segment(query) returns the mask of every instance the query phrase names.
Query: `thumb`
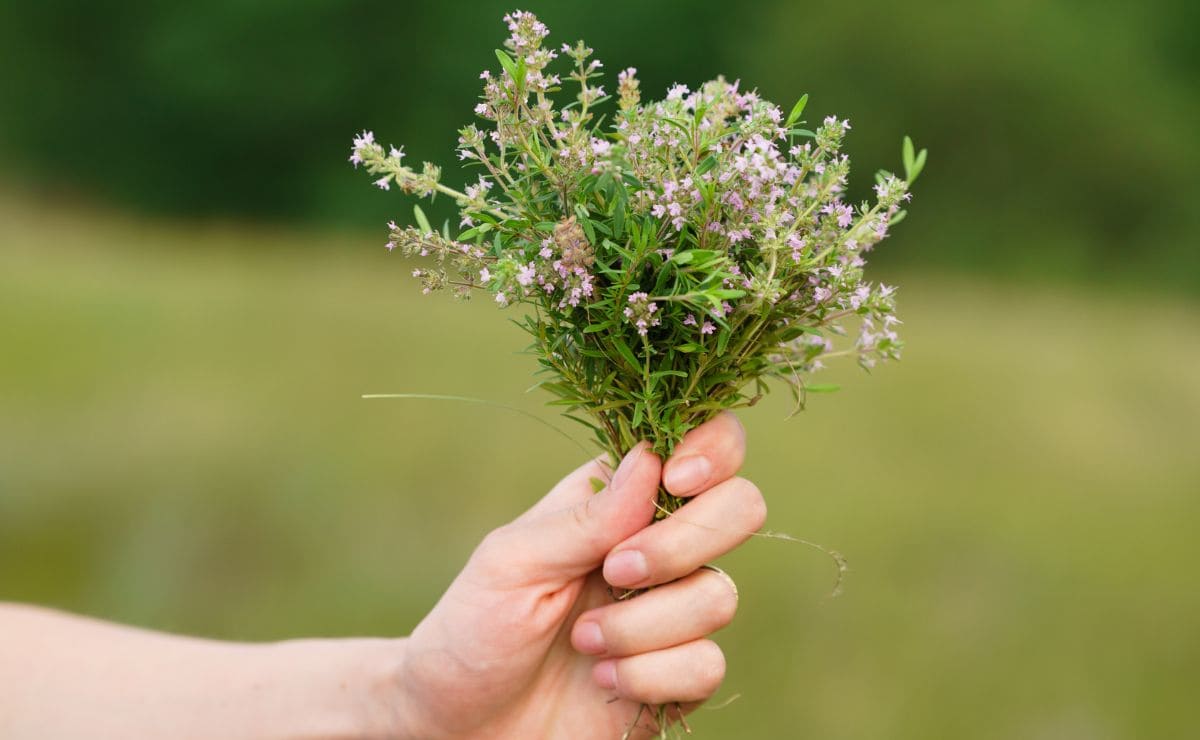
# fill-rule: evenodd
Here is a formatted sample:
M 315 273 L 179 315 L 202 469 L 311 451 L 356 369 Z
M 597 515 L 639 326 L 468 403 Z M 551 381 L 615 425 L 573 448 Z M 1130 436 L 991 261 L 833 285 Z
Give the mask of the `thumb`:
M 547 577 L 569 579 L 581 576 L 599 567 L 612 548 L 649 524 L 653 518 L 655 500 L 661 476 L 661 462 L 643 441 L 633 448 L 623 459 L 606 487 L 597 494 L 588 493 L 580 500 L 566 507 L 522 518 L 494 533 L 495 542 L 490 555 L 506 563 L 512 574 L 530 580 L 541 580 Z

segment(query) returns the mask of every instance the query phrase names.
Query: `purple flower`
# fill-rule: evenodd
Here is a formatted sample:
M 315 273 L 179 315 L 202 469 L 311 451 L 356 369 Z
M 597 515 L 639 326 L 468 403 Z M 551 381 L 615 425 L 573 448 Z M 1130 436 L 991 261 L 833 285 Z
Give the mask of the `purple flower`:
M 633 324 L 639 335 L 646 336 L 650 327 L 657 326 L 661 323 L 661 317 L 655 315 L 658 309 L 657 304 L 649 300 L 649 294 L 639 291 L 628 295 L 628 305 L 623 311 L 624 316 Z

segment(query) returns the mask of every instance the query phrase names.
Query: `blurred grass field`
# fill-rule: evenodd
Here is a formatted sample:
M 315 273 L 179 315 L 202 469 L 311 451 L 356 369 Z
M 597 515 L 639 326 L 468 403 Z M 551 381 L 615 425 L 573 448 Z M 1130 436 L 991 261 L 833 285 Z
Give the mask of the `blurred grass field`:
M 484 532 L 520 512 L 584 454 L 547 428 L 500 408 L 426 401 L 363 401 L 363 392 L 460 393 L 514 405 L 556 422 L 540 395 L 521 393 L 531 382 L 523 338 L 492 306 L 420 297 L 401 258 L 384 253 L 379 235 L 289 232 L 248 226 L 136 220 L 86 208 L 49 207 L 9 194 L 0 197 L 0 599 L 33 601 L 151 627 L 237 639 L 275 639 L 308 634 L 404 634 L 428 609 Z M 1082 739 L 1186 737 L 1200 674 L 1200 305 L 1187 299 L 898 273 L 907 358 L 868 377 L 849 364 L 827 372 L 845 391 L 812 399 L 808 410 L 788 422 L 786 392 L 743 414 L 751 438 L 747 473 L 764 491 L 772 510 L 769 527 L 837 548 L 852 566 L 842 597 L 826 600 L 834 570 L 823 555 L 798 545 L 759 539 L 726 560 L 743 593 L 739 620 L 720 637 L 731 664 L 723 695 L 741 698 L 695 719 L 699 737 Z

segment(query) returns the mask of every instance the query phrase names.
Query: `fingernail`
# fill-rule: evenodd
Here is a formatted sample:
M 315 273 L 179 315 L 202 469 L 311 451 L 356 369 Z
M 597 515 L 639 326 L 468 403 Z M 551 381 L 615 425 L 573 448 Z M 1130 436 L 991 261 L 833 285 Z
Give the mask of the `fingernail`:
M 598 624 L 594 622 L 582 622 L 577 626 L 575 634 L 575 644 L 578 650 L 586 654 L 597 655 L 605 652 L 605 646 L 603 634 Z
M 645 449 L 644 443 L 640 443 L 626 454 L 612 477 L 610 485 L 614 488 L 618 488 L 623 485 L 637 465 Z
M 603 568 L 603 574 L 606 581 L 613 586 L 622 587 L 632 586 L 645 580 L 649 575 L 648 565 L 645 556 L 638 550 L 626 550 L 611 555 L 605 562 Z
M 709 480 L 712 472 L 712 465 L 708 459 L 701 455 L 689 455 L 672 461 L 667 469 L 664 482 L 668 489 L 676 493 L 689 493 L 697 489 Z
M 611 690 L 616 689 L 617 681 L 616 662 L 611 660 L 606 660 L 596 664 L 593 670 L 593 677 L 597 684 L 602 688 Z

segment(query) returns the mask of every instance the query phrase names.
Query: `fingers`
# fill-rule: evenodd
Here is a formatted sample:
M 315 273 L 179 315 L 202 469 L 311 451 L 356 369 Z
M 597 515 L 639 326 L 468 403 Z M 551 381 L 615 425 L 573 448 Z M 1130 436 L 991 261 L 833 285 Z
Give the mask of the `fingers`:
M 709 421 L 690 431 L 678 445 L 664 467 L 663 482 L 669 492 L 680 497 L 692 496 L 737 474 L 745 458 L 745 432 L 738 419 L 730 412 L 724 412 Z
M 690 573 L 706 563 L 730 551 L 747 539 L 764 524 L 766 515 L 766 505 L 757 487 L 745 479 L 733 478 L 694 498 L 670 516 L 636 532 L 613 549 L 604 561 L 603 574 L 606 581 L 614 586 L 625 588 L 639 588 L 671 581 Z
M 653 519 L 654 505 L 662 465 L 646 443 L 640 443 L 629 452 L 613 474 L 609 485 L 599 493 L 589 495 L 564 508 L 541 510 L 537 507 L 510 524 L 491 533 L 476 554 L 476 560 L 485 561 L 492 572 L 505 574 L 505 581 L 531 582 L 537 580 L 573 578 L 595 569 L 613 546 L 648 524 Z M 572 475 L 578 476 L 588 469 L 585 465 Z
M 588 655 L 622 657 L 645 653 L 688 643 L 710 634 L 729 624 L 737 610 L 737 591 L 728 576 L 708 569 L 701 569 L 679 580 L 643 593 L 636 597 L 585 612 L 576 621 L 571 634 L 572 645 L 579 651 Z
M 593 667 L 593 679 L 603 688 L 614 691 L 621 698 L 653 705 L 707 700 L 718 689 L 725 675 L 725 659 L 719 647 L 711 640 L 698 640 L 658 651 L 623 658 L 602 660 Z

